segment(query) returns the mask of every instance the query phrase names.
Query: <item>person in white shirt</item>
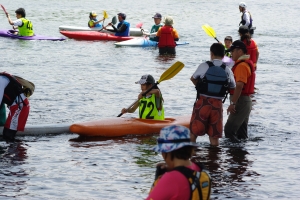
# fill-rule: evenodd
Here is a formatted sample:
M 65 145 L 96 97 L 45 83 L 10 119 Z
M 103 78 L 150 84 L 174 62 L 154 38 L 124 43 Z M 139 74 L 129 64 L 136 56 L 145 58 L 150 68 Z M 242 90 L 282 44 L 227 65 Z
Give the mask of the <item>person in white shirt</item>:
M 248 27 L 250 29 L 252 26 L 252 17 L 250 13 L 247 9 L 247 6 L 245 2 L 240 2 L 239 5 L 239 9 L 242 14 L 241 19 L 241 21 L 239 25 L 244 25 Z

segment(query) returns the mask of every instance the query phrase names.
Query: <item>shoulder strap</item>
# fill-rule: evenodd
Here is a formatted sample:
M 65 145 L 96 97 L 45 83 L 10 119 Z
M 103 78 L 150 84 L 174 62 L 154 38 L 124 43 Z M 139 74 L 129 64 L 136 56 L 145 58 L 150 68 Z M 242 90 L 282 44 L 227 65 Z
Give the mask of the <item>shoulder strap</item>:
M 210 67 L 214 66 L 213 62 L 209 61 L 206 61 L 206 62 L 209 66 Z
M 226 64 L 224 63 L 221 64 L 223 65 L 219 66 L 225 70 L 226 66 Z

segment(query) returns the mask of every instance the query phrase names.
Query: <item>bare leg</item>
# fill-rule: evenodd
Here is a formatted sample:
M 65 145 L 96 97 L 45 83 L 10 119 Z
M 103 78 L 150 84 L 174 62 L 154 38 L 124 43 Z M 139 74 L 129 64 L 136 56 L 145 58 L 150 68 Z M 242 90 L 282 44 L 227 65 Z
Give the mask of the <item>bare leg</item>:
M 210 144 L 213 146 L 219 146 L 219 138 L 217 138 L 209 137 L 210 141 Z
M 191 143 L 192 142 L 196 142 L 197 136 L 191 133 L 190 136 Z

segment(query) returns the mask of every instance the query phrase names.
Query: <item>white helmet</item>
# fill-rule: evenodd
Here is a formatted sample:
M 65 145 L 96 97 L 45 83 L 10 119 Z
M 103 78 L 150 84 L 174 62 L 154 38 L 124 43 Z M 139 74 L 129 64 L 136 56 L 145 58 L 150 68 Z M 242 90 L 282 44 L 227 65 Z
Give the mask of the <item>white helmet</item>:
M 240 2 L 239 5 L 241 7 L 246 8 L 247 7 L 245 2 Z

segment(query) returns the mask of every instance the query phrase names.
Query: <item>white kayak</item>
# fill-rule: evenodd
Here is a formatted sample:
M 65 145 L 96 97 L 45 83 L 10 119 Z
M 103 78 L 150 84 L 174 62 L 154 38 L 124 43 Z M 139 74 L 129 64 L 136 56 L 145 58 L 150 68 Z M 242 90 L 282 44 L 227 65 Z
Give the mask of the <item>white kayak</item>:
M 69 129 L 70 125 L 71 124 L 46 124 L 42 125 L 26 125 L 25 128 L 24 132 L 19 131 L 18 130 L 17 135 L 21 136 L 20 135 L 24 136 L 25 135 L 42 135 L 53 134 L 57 134 L 70 133 Z M 0 127 L 0 133 L 2 136 L 3 128 L 3 127 Z
M 158 42 L 150 40 L 149 39 L 148 37 L 144 38 L 136 38 L 129 40 L 115 43 L 116 46 L 124 46 L 141 47 L 156 47 L 158 43 Z M 179 45 L 183 45 L 190 44 L 187 42 L 183 42 L 177 41 L 176 44 Z
M 88 27 L 71 26 L 59 26 L 59 31 L 98 31 L 100 30 L 105 33 L 112 33 L 113 35 L 113 32 L 109 31 L 108 32 L 108 30 L 112 30 L 114 29 L 111 27 L 107 27 L 107 29 L 109 29 L 107 30 L 102 30 L 101 29 L 103 28 L 97 27 L 92 28 Z M 130 28 L 130 36 L 142 36 L 143 34 L 140 28 Z M 144 32 L 148 33 L 148 30 L 144 30 Z

